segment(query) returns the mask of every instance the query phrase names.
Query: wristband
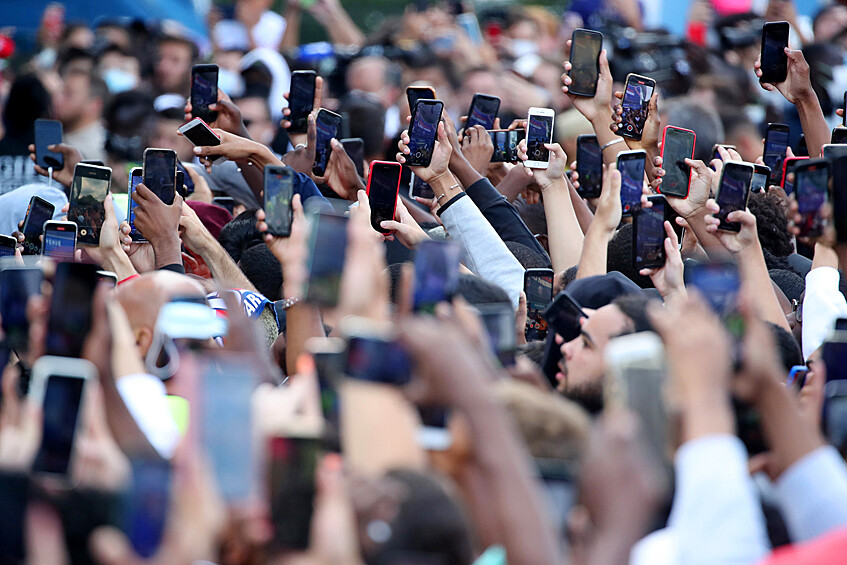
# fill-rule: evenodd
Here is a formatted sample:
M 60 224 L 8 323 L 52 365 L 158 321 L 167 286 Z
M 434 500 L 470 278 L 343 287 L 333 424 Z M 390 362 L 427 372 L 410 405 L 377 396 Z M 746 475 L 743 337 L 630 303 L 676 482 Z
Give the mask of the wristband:
M 121 280 L 116 285 L 120 285 L 136 278 L 140 278 L 141 275 L 137 273 L 134 274 L 129 276 Z
M 613 145 L 624 141 L 624 139 L 620 137 L 618 137 L 613 140 L 605 144 L 601 147 L 601 152 L 605 150 L 607 148 Z

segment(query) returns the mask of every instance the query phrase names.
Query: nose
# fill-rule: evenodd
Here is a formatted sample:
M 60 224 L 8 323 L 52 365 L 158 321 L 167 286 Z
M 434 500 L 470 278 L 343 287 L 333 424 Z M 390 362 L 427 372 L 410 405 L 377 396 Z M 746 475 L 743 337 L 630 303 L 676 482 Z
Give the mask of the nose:
M 560 350 L 563 357 L 568 361 L 573 356 L 575 344 L 578 338 L 568 342 L 562 343 Z

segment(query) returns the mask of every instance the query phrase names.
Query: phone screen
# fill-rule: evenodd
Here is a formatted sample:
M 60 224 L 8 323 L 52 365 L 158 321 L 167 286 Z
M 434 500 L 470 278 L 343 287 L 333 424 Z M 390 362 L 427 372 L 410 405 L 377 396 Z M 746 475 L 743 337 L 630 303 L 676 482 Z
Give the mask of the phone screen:
M 353 162 L 357 172 L 360 177 L 364 177 L 364 163 L 365 159 L 364 150 L 364 144 L 362 139 L 358 138 L 354 138 L 352 139 L 345 139 L 341 140 L 342 146 L 347 154 Z
M 801 236 L 816 236 L 821 234 L 823 223 L 820 213 L 820 209 L 826 201 L 829 181 L 829 165 L 824 162 L 804 166 L 796 171 L 795 187 L 799 213 L 803 218 L 798 225 Z
M 481 125 L 487 130 L 493 129 L 500 105 L 500 99 L 496 97 L 487 95 L 475 94 L 470 108 L 465 126 L 465 132 L 476 125 Z
M 403 167 L 397 163 L 372 162 L 368 186 L 368 194 L 371 210 L 371 223 L 373 228 L 380 233 L 390 233 L 390 231 L 380 226 L 381 221 L 392 221 L 394 217 L 401 173 Z
M 264 208 L 269 233 L 276 236 L 285 237 L 290 236 L 293 214 L 291 201 L 293 197 L 293 171 L 287 167 L 278 167 L 266 166 L 264 170 Z
M 798 164 L 808 159 L 809 158 L 789 158 L 784 161 L 783 184 L 783 189 L 788 197 L 793 194 L 796 177 L 795 170 Z
M 543 315 L 549 326 L 567 342 L 571 341 L 580 335 L 581 327 L 580 320 L 588 317 L 575 300 L 566 292 L 561 292 L 545 311 Z
M 579 186 L 578 192 L 582 198 L 597 198 L 601 195 L 602 185 L 603 164 L 601 148 L 595 136 L 584 135 L 577 138 L 577 167 Z
M 287 119 L 292 123 L 288 129 L 289 133 L 305 133 L 308 128 L 308 115 L 314 108 L 314 99 L 315 91 L 316 73 L 312 71 L 296 71 L 292 73 L 289 97 L 289 108 L 291 112 Z
M 347 217 L 331 214 L 318 213 L 315 217 L 310 233 L 309 278 L 307 293 L 307 301 L 325 306 L 334 306 L 337 302 L 347 244 Z
M 27 255 L 37 255 L 41 253 L 42 245 L 40 237 L 43 233 L 44 223 L 52 219 L 55 208 L 52 204 L 36 196 L 32 196 L 23 227 L 24 240 L 22 254 Z
M 218 112 L 209 111 L 209 105 L 217 103 L 218 93 L 218 67 L 215 65 L 195 65 L 192 70 L 191 98 L 192 110 L 192 116 L 201 118 L 208 123 L 215 121 Z
M 276 437 L 271 439 L 269 453 L 270 459 L 269 486 L 274 533 L 272 545 L 276 548 L 303 550 L 309 546 L 310 530 L 315 492 L 315 476 L 318 460 L 323 450 L 319 439 L 309 438 L 292 438 Z
M 78 227 L 78 241 L 84 244 L 95 245 L 99 244 L 100 229 L 105 219 L 105 213 L 104 202 L 110 187 L 111 169 L 78 164 L 72 181 L 68 220 L 76 223 Z
M 570 76 L 573 81 L 569 87 L 569 92 L 576 95 L 595 96 L 599 74 L 599 57 L 602 47 L 603 38 L 601 34 L 580 29 L 573 31 L 570 59 L 571 67 Z
M 443 105 L 442 101 L 434 101 L 422 100 L 417 103 L 413 112 L 412 122 L 409 131 L 410 140 L 409 145 L 410 153 L 407 159 L 407 166 L 420 166 L 425 167 L 429 165 L 437 136 L 438 124 L 442 113 Z
M 542 314 L 553 300 L 553 274 L 551 270 L 545 273 L 532 273 L 528 270 L 525 274 L 524 291 L 526 296 L 527 316 L 525 334 L 527 342 L 534 340 L 542 340 L 546 338 L 548 325 Z
M 789 142 L 789 131 L 788 127 L 781 124 L 769 124 L 766 138 L 763 158 L 765 166 L 771 167 L 771 175 L 770 179 L 772 184 L 781 184 L 783 164 Z
M 401 386 L 407 384 L 411 379 L 412 362 L 406 350 L 399 342 L 367 336 L 351 335 L 348 341 L 348 347 L 347 364 L 345 373 L 350 378 L 372 382 Z
M 643 187 L 644 172 L 645 166 L 645 157 L 642 152 L 637 154 L 619 155 L 617 162 L 621 177 L 621 191 L 622 213 L 625 215 L 630 214 L 641 208 L 641 198 Z
M 847 441 L 847 393 L 842 387 L 837 385 L 831 385 L 827 388 L 838 388 L 843 390 L 838 393 L 828 393 L 824 410 L 826 417 L 825 425 L 827 432 L 827 437 L 828 443 L 843 452 Z
M 511 303 L 489 303 L 480 304 L 476 307 L 480 314 L 481 320 L 488 336 L 492 353 L 502 364 L 508 366 L 514 364 L 516 347 L 515 315 Z
M 425 99 L 435 99 L 435 91 L 429 87 L 408 87 L 406 91 L 410 112 L 413 110 L 418 100 Z
M 220 145 L 221 142 L 218 136 L 207 126 L 201 122 L 197 122 L 194 126 L 182 133 L 194 146 L 215 146 Z M 211 161 L 217 160 L 221 156 L 212 156 L 208 157 Z
M 527 150 L 528 160 L 532 161 L 545 162 L 549 162 L 549 150 L 544 147 L 545 144 L 550 144 L 552 140 L 553 130 L 553 116 L 547 116 L 539 114 L 530 114 L 528 119 L 527 142 Z
M 137 208 L 137 204 L 133 198 L 136 187 L 143 180 L 141 167 L 137 167 L 132 170 L 130 178 L 129 209 L 129 222 L 131 230 L 130 237 L 135 241 L 146 241 L 139 231 L 136 228 L 134 224 L 135 218 L 135 209 Z
M 768 181 L 770 176 L 770 171 L 768 167 L 756 165 L 751 182 L 751 192 L 755 193 L 760 192 L 767 192 Z
M 35 127 L 36 164 L 45 169 L 52 167 L 54 171 L 61 170 L 64 166 L 64 155 L 59 152 L 48 151 L 47 146 L 61 144 L 63 135 L 62 124 L 56 120 L 36 119 Z
M 48 377 L 45 386 L 43 405 L 43 427 L 41 441 L 33 466 L 33 472 L 66 475 L 69 469 L 85 380 L 77 377 L 54 374 Z
M 836 158 L 832 163 L 832 175 L 833 179 L 832 188 L 833 210 L 833 221 L 837 236 L 837 241 L 842 242 L 847 241 L 847 156 Z
M 51 355 L 78 358 L 81 354 L 84 341 L 90 329 L 91 323 L 92 300 L 98 279 L 98 265 L 64 262 L 57 264 L 49 315 L 46 344 L 46 354 Z
M 44 234 L 44 255 L 50 257 L 58 261 L 73 261 L 74 257 L 76 238 L 76 231 L 72 225 L 55 224 L 49 225 Z
M 635 239 L 633 264 L 636 269 L 661 267 L 665 262 L 665 255 L 664 242 L 666 235 L 664 224 L 666 217 L 666 203 L 663 197 L 658 198 L 650 197 L 650 201 L 653 203 L 652 207 L 640 209 L 634 216 L 634 229 Z
M 692 159 L 695 146 L 695 138 L 694 133 L 680 129 L 668 127 L 665 131 L 664 143 L 662 149 L 663 167 L 665 171 L 660 188 L 662 193 L 680 197 L 686 197 L 688 193 L 690 176 L 690 168 L 685 162 L 685 158 Z
M 830 144 L 842 144 L 847 143 L 847 127 L 840 126 L 833 128 L 831 136 Z
M 507 161 L 513 163 L 518 160 L 517 148 L 519 143 L 525 138 L 525 129 L 521 128 L 507 131 L 507 144 L 508 156 Z
M 418 245 L 415 257 L 415 276 L 414 309 L 418 312 L 434 313 L 435 307 L 440 302 L 449 301 L 458 290 L 459 280 L 459 267 L 462 251 L 461 247 L 451 242 L 431 240 L 425 240 Z
M 508 132 L 495 130 L 488 132 L 494 146 L 494 150 L 491 158 L 491 162 L 510 162 L 510 157 L 508 143 Z
M 39 268 L 14 267 L 0 271 L 0 320 L 7 345 L 12 349 L 18 351 L 26 351 L 28 342 L 29 330 L 29 322 L 27 316 L 27 304 L 30 297 L 40 294 L 41 284 L 43 276 Z
M 17 247 L 17 243 L 16 239 L 9 236 L 0 236 L 0 258 L 15 255 L 15 251 Z
M 654 91 L 654 84 L 652 80 L 630 76 L 626 84 L 622 105 L 621 123 L 618 127 L 618 132 L 624 136 L 640 139 L 648 116 L 649 103 Z
M 764 83 L 778 83 L 785 80 L 787 73 L 787 56 L 783 50 L 788 46 L 789 34 L 789 24 L 785 22 L 775 22 L 766 24 L 763 28 L 761 54 L 761 66 L 762 76 L 759 80 Z
M 341 116 L 327 110 L 321 109 L 318 113 L 316 123 L 317 136 L 316 140 L 315 161 L 313 168 L 313 173 L 318 176 L 322 176 L 325 172 L 329 159 L 331 151 L 330 141 L 338 136 L 338 129 L 341 123 Z
M 715 313 L 724 318 L 736 309 L 738 292 L 741 284 L 737 268 L 733 263 L 714 262 L 716 263 L 693 263 L 685 270 L 685 286 L 691 285 L 699 291 L 710 305 Z
M 145 186 L 155 194 L 164 203 L 169 205 L 173 204 L 175 193 L 176 163 L 176 151 L 165 149 L 148 149 L 144 151 L 143 172 L 143 181 Z
M 410 197 L 419 197 L 427 199 L 431 199 L 435 197 L 433 189 L 425 182 L 412 172 L 411 177 Z
M 165 459 L 134 459 L 130 461 L 132 474 L 130 486 L 127 491 L 124 519 L 124 530 L 135 552 L 142 558 L 148 558 L 154 555 L 158 549 L 162 540 L 171 501 L 171 480 L 172 472 L 170 462 Z
M 752 167 L 735 165 L 730 162 L 724 165 L 721 181 L 716 198 L 720 210 L 715 216 L 720 220 L 719 229 L 729 231 L 740 231 L 741 224 L 737 222 L 729 222 L 725 219 L 732 212 L 738 210 L 745 210 L 753 172 Z
M 841 380 L 847 380 L 847 363 L 843 363 L 847 355 L 847 341 L 826 341 L 823 345 L 821 357 L 826 367 L 826 381 Z M 838 331 L 833 336 L 839 336 Z

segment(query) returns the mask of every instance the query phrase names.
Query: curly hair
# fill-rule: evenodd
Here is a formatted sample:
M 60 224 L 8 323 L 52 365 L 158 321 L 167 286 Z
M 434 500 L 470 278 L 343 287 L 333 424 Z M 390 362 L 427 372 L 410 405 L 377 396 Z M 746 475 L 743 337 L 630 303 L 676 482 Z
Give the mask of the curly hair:
M 752 193 L 748 202 L 749 211 L 756 217 L 758 237 L 763 248 L 777 257 L 785 257 L 793 253 L 792 239 L 788 229 L 788 219 L 781 201 L 776 195 L 760 193 Z

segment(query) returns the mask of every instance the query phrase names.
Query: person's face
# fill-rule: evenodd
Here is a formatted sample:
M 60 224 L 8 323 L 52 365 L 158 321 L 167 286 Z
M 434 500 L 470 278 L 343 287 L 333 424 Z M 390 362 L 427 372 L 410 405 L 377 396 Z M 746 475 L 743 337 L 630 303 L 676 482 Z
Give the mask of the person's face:
M 561 69 L 555 65 L 544 62 L 538 66 L 532 78 L 532 82 L 546 91 L 550 93 L 554 109 L 558 112 L 565 110 L 571 106 L 569 97 L 561 91 Z
M 390 103 L 386 98 L 385 66 L 379 61 L 364 61 L 351 70 L 347 78 L 348 86 L 349 90 L 357 90 L 373 94 L 378 97 L 384 107 L 388 107 Z
M 241 112 L 242 118 L 248 132 L 253 139 L 267 145 L 273 140 L 274 128 L 267 107 L 267 101 L 263 99 L 254 97 L 242 99 L 236 103 Z
M 155 81 L 160 91 L 164 93 L 170 93 L 187 94 L 190 81 L 191 65 L 191 48 L 186 44 L 176 41 L 164 41 L 159 45 L 158 56 L 155 67 Z
M 502 100 L 504 98 L 497 75 L 493 72 L 483 71 L 481 72 L 474 72 L 467 76 L 456 98 L 455 102 L 463 115 L 467 112 L 473 99 L 474 93 L 482 93 L 496 96 Z M 502 127 L 506 127 L 510 124 L 501 124 Z
M 90 91 L 89 79 L 85 75 L 74 73 L 70 73 L 65 79 L 58 96 L 55 100 L 55 109 L 57 117 L 66 126 L 73 124 L 83 115 L 87 113 L 87 108 L 90 103 L 89 95 Z
M 179 135 L 177 131 L 182 124 L 181 120 L 173 120 L 158 118 L 153 135 L 151 139 L 151 146 L 176 150 L 179 161 L 189 161 L 193 160 L 193 145 L 184 137 Z

